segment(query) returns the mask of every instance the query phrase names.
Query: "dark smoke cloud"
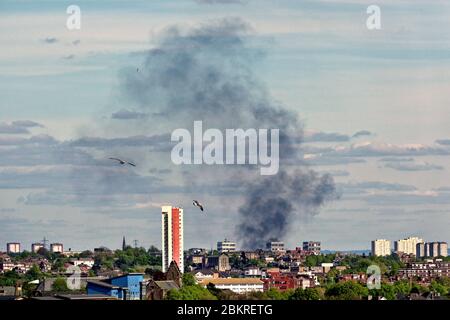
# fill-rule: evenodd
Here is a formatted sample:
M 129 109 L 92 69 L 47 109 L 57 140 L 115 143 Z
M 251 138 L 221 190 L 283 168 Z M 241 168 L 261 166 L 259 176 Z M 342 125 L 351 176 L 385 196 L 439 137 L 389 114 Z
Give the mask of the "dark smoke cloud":
M 321 176 L 315 172 L 311 171 L 304 172 L 300 171 L 289 173 L 282 171 L 277 175 L 269 178 L 265 178 L 253 184 L 249 185 L 246 198 L 246 202 L 239 210 L 241 220 L 237 228 L 241 241 L 242 248 L 261 248 L 264 243 L 270 239 L 282 239 L 288 229 L 287 227 L 292 219 L 300 219 L 317 214 L 320 207 L 334 196 L 335 188 L 331 175 L 326 174 Z
M 264 84 L 260 82 L 254 72 L 255 66 L 262 54 L 251 46 L 251 28 L 240 19 L 227 19 L 206 24 L 184 33 L 178 28 L 174 27 L 167 30 L 153 49 L 149 51 L 142 67 L 136 73 L 135 68 L 123 74 L 123 94 L 143 113 L 161 115 L 156 121 L 148 120 L 147 126 L 156 129 L 172 130 L 176 128 L 192 128 L 193 120 L 203 120 L 204 126 L 222 129 L 227 128 L 280 128 L 280 162 L 300 163 L 298 144 L 302 137 L 303 128 L 295 113 L 274 102 Z M 284 238 L 293 219 L 302 219 L 316 214 L 321 206 L 334 195 L 334 184 L 331 175 L 320 175 L 312 171 L 298 168 L 291 173 L 282 167 L 276 176 L 261 177 L 258 172 L 245 169 L 240 166 L 228 166 L 226 170 L 234 173 L 222 176 L 217 176 L 218 167 L 201 169 L 202 180 L 211 177 L 218 179 L 225 179 L 244 186 L 245 203 L 239 210 L 236 232 L 242 247 L 250 248 L 261 247 L 269 238 Z M 190 177 L 186 179 L 186 190 L 192 191 L 196 180 Z

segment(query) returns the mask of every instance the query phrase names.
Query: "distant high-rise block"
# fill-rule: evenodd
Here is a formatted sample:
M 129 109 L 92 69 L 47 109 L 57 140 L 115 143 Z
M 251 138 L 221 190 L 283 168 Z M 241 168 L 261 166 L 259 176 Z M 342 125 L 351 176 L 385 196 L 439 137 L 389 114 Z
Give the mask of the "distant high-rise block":
M 40 250 L 38 249 L 45 248 L 44 244 L 42 243 L 33 243 L 31 246 L 31 252 L 36 253 Z
M 423 239 L 416 237 L 410 237 L 408 238 L 399 240 L 394 242 L 394 248 L 395 252 L 399 252 L 407 254 L 411 254 L 416 255 L 417 244 L 420 243 L 424 243 Z
M 371 242 L 371 250 L 372 256 L 387 256 L 391 254 L 391 244 L 389 240 L 382 239 L 378 239 Z
M 51 244 L 50 245 L 50 251 L 53 253 L 62 253 L 64 252 L 63 248 L 63 244 L 59 243 L 53 243 Z
M 431 257 L 438 257 L 439 255 L 439 243 L 437 242 L 432 242 L 428 243 L 428 256 Z
M 448 254 L 448 246 L 446 242 L 428 242 L 426 243 L 418 243 L 416 247 L 417 251 L 417 257 L 446 257 Z
M 439 242 L 439 256 L 446 257 L 447 257 L 448 253 L 448 246 L 447 242 Z
M 11 243 L 7 243 L 7 253 L 20 253 L 21 251 L 20 243 L 13 242 Z
M 266 243 L 266 249 L 271 251 L 274 252 L 281 251 L 285 251 L 284 242 L 276 240 L 273 240 Z
M 416 257 L 420 258 L 425 257 L 427 256 L 428 252 L 428 248 L 427 243 L 417 243 L 416 246 Z
M 226 240 L 217 242 L 217 251 L 219 251 L 219 253 L 228 252 L 235 252 L 236 250 L 236 243 L 232 241 L 225 239 Z
M 183 234 L 183 209 L 177 207 L 167 206 L 162 206 L 162 271 L 166 272 L 169 267 L 171 262 L 174 260 L 182 273 L 184 271 Z
M 317 241 L 305 241 L 304 243 L 303 241 L 303 246 L 302 246 L 304 251 L 310 252 L 316 255 L 319 255 L 321 251 L 321 242 Z

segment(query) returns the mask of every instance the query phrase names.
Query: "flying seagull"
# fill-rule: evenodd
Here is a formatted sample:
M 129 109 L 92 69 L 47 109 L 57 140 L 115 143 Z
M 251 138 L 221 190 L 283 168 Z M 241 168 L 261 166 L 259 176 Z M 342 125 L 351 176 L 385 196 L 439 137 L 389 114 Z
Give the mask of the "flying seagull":
M 196 200 L 193 200 L 193 205 L 199 207 L 201 211 L 204 211 L 203 205 Z
M 121 165 L 128 164 L 135 167 L 137 166 L 133 163 L 126 161 L 122 160 L 122 159 L 110 157 L 109 159 L 113 160 L 118 161 Z

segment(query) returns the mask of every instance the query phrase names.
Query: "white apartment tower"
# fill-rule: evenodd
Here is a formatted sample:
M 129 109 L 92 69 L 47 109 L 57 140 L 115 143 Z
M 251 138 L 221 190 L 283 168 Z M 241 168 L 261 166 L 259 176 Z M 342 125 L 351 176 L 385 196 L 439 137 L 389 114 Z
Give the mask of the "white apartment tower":
M 7 253 L 19 253 L 21 252 L 21 248 L 20 243 L 14 242 L 10 242 L 12 243 L 7 243 Z
M 372 240 L 371 247 L 372 256 L 387 256 L 391 254 L 391 244 L 389 240 L 382 239 L 378 239 L 373 241 Z
M 416 250 L 418 242 L 419 243 L 423 243 L 424 241 L 423 239 L 416 237 L 408 237 L 410 238 L 403 239 L 396 241 L 395 242 L 395 249 L 393 249 L 397 252 L 401 252 L 407 254 L 412 254 L 416 255 Z

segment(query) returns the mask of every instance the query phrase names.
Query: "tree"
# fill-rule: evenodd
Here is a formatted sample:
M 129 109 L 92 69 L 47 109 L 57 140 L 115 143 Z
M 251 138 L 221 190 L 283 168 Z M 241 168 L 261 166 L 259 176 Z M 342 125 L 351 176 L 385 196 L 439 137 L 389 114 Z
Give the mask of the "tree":
M 334 285 L 332 285 L 327 289 L 325 294 L 329 299 L 334 300 L 360 300 L 363 298 L 368 296 L 368 288 L 354 281 L 346 281 L 344 282 L 340 282 Z
M 194 276 L 192 274 L 188 273 L 184 273 L 182 277 L 182 280 L 183 286 L 191 286 L 196 285 L 196 280 Z
M 216 287 L 213 283 L 209 283 L 206 288 L 207 288 L 208 291 L 215 296 L 220 300 L 220 293 L 221 295 L 222 290 L 217 288 Z
M 411 289 L 408 281 L 406 280 L 402 280 L 394 283 L 394 287 L 393 285 L 396 294 L 399 295 L 405 295 L 409 294 Z
M 448 294 L 449 292 L 449 288 L 445 286 L 444 285 L 437 282 L 438 281 L 432 280 L 430 286 L 430 291 L 433 291 L 438 293 L 443 296 Z
M 13 271 L 7 271 L 1 276 L 0 277 L 0 286 L 15 286 L 16 283 L 19 279 L 20 281 L 20 276 L 17 272 Z
M 46 258 L 46 259 L 50 260 L 51 256 L 50 257 L 50 253 L 46 248 L 42 247 L 38 249 L 37 254 L 41 256 Z
M 65 292 L 69 291 L 69 288 L 68 288 L 66 279 L 61 277 L 57 277 L 59 278 L 56 278 L 52 286 L 52 290 L 56 292 Z
M 429 291 L 430 290 L 426 287 L 414 282 L 412 285 L 410 292 L 412 293 L 416 293 L 421 294 Z
M 35 279 L 40 279 L 42 276 L 43 275 L 41 271 L 37 265 L 33 265 L 26 273 L 26 277 L 28 281 L 37 280 Z
M 204 288 L 198 285 L 190 285 L 188 286 L 184 286 L 180 289 L 173 289 L 168 291 L 166 298 L 168 300 L 218 300 L 211 292 Z
M 291 291 L 281 291 L 275 288 L 271 288 L 266 292 L 265 293 L 265 297 L 266 295 L 267 299 L 274 300 L 287 300 L 291 293 Z
M 323 299 L 323 295 L 319 288 L 305 288 L 307 289 L 298 288 L 289 296 L 289 300 L 319 300 Z
M 393 285 L 386 283 L 382 283 L 380 289 L 373 289 L 369 291 L 370 295 L 372 295 L 374 298 L 379 297 L 383 297 L 387 299 L 388 300 L 395 300 L 397 296 L 397 293 L 395 288 L 394 285 Z
M 93 253 L 89 250 L 84 250 L 86 251 L 82 251 L 79 255 L 80 258 L 91 258 L 93 257 Z
M 326 275 L 326 283 L 329 284 L 335 284 L 336 282 L 337 276 L 341 273 L 336 269 L 331 269 Z

